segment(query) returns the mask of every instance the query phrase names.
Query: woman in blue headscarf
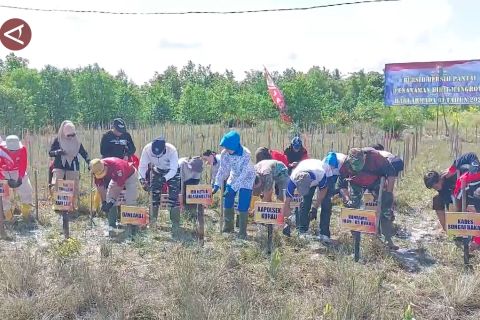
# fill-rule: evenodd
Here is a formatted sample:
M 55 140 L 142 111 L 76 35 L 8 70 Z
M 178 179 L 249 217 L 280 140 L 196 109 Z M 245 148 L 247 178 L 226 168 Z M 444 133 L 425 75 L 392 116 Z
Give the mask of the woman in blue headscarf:
M 239 220 L 239 238 L 246 239 L 246 232 L 248 216 L 248 209 L 250 204 L 255 177 L 255 171 L 251 159 L 251 154 L 249 150 L 241 145 L 239 132 L 234 131 L 230 131 L 221 138 L 220 146 L 224 148 L 221 154 L 220 165 L 215 180 L 213 192 L 217 192 L 223 182 L 228 178 L 224 194 L 224 227 L 223 232 L 234 232 L 234 200 L 237 192 L 239 196 L 238 202 Z

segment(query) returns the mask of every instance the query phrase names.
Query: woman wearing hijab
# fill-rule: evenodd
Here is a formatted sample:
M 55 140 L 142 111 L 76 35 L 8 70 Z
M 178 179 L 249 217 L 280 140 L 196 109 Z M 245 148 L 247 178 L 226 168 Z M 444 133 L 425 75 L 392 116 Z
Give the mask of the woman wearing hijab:
M 220 166 L 216 176 L 213 191 L 215 193 L 219 190 L 222 183 L 227 179 L 224 195 L 224 227 L 223 232 L 228 232 L 230 233 L 234 231 L 234 201 L 238 192 L 239 232 L 239 238 L 246 239 L 247 235 L 246 231 L 247 227 L 248 213 L 255 177 L 255 171 L 251 159 L 251 154 L 249 150 L 241 145 L 239 132 L 234 131 L 230 131 L 221 138 L 220 146 L 224 148 L 221 154 Z
M 76 131 L 74 124 L 68 120 L 64 120 L 61 125 L 58 132 L 58 136 L 53 140 L 49 154 L 50 157 L 54 158 L 53 165 L 53 172 L 52 185 L 55 185 L 57 179 L 71 180 L 75 181 L 75 188 L 74 193 L 76 199 L 79 193 L 79 178 L 80 176 L 79 171 L 80 167 L 79 165 L 78 154 L 80 154 L 88 165 L 90 161 L 88 154 L 79 140 Z

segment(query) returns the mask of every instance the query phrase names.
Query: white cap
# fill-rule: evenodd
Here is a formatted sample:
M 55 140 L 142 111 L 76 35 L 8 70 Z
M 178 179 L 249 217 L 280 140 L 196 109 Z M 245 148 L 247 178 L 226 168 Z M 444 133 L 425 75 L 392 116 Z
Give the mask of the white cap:
M 6 137 L 6 145 L 7 149 L 11 151 L 15 151 L 19 150 L 22 146 L 22 145 L 18 136 L 14 135 L 10 135 Z

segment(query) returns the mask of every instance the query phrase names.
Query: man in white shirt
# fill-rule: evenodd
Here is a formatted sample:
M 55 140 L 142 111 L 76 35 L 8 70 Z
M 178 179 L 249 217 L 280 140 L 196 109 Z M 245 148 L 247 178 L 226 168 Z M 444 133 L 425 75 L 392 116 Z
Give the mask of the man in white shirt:
M 172 225 L 172 236 L 178 239 L 180 227 L 180 205 L 178 197 L 180 190 L 180 177 L 178 167 L 178 153 L 175 147 L 171 144 L 166 142 L 163 136 L 155 139 L 144 147 L 140 158 L 139 171 L 140 181 L 145 191 L 152 191 L 152 213 L 150 218 L 152 223 L 155 223 L 158 217 L 162 187 L 165 182 L 168 186 L 168 202 L 170 209 L 170 218 Z M 147 172 L 150 168 L 150 174 L 147 178 Z
M 332 176 L 332 172 L 331 167 L 320 160 L 314 159 L 307 159 L 300 162 L 292 172 L 287 186 L 286 197 L 283 208 L 284 216 L 286 220 L 290 214 L 290 203 L 296 189 L 303 198 L 297 223 L 297 230 L 300 235 L 306 235 L 308 231 L 310 219 L 310 211 L 315 210 L 316 211 L 327 194 L 328 188 L 327 178 Z M 317 191 L 317 199 L 312 208 L 312 201 L 316 189 Z M 284 230 L 285 234 L 289 235 L 289 231 Z

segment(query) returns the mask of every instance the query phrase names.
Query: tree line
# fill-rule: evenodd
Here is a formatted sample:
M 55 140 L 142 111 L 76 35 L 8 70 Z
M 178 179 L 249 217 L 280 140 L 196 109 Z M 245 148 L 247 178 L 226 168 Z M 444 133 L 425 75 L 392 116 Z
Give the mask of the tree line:
M 161 73 L 155 73 L 151 80 L 141 85 L 134 84 L 121 69 L 115 76 L 110 74 L 96 64 L 74 69 L 61 69 L 48 65 L 40 70 L 30 68 L 28 60 L 11 54 L 0 60 L 0 124 L 6 132 L 19 134 L 23 129 L 34 130 L 47 127 L 57 128 L 63 120 L 68 119 L 83 125 L 97 125 L 109 123 L 114 117 L 123 117 L 128 123 L 145 124 L 170 121 L 193 124 L 227 122 L 241 122 L 253 124 L 266 120 L 279 119 L 278 112 L 268 93 L 263 71 L 257 70 L 247 71 L 243 80 L 237 81 L 231 71 L 227 70 L 223 73 L 215 72 L 208 66 L 196 65 L 190 61 L 180 69 L 172 65 Z M 273 71 L 272 76 L 284 94 L 289 114 L 299 126 L 328 124 L 347 125 L 355 121 L 373 121 L 386 130 L 398 126 L 412 125 L 433 115 L 433 111 L 423 108 L 387 108 L 383 106 L 383 94 L 384 78 L 382 73 L 358 71 L 343 77 L 338 69 L 330 70 L 316 66 L 304 73 L 290 68 L 281 73 Z

